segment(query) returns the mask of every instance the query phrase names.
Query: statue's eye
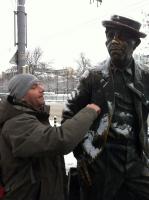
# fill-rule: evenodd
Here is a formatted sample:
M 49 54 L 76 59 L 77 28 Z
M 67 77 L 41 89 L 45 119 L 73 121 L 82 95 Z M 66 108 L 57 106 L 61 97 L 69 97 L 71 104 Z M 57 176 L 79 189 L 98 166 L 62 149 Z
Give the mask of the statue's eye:
M 115 35 L 115 32 L 109 31 L 106 32 L 106 37 L 109 39 L 113 39 Z

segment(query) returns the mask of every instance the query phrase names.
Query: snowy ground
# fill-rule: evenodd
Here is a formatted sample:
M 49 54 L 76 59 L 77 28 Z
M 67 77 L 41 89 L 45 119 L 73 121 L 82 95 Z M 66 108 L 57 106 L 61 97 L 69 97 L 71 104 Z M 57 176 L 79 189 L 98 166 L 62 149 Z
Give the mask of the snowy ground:
M 73 153 L 70 153 L 64 156 L 66 169 L 66 173 L 68 174 L 69 169 L 72 167 L 76 167 L 77 163 L 77 161 L 73 155 Z

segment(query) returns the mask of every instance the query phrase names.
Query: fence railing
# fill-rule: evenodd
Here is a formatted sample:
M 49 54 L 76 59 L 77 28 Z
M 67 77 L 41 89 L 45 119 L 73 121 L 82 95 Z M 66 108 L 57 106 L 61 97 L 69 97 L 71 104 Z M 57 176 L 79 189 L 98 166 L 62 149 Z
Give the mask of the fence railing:
M 53 101 L 62 101 L 62 102 L 67 100 L 68 99 L 68 95 L 70 94 L 58 94 L 45 92 L 44 97 L 46 103 Z M 9 93 L 0 93 L 0 100 L 4 99 L 5 98 L 6 98 Z
M 49 94 L 45 93 L 44 96 L 45 102 L 47 103 L 53 101 L 62 101 L 62 102 L 67 100 L 68 98 L 68 94 Z

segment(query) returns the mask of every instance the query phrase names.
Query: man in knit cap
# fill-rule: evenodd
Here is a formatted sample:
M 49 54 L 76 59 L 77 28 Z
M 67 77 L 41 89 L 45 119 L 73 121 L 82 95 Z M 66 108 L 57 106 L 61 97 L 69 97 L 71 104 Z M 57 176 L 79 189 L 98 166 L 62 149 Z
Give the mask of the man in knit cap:
M 89 128 L 100 112 L 100 107 L 93 103 L 86 106 L 77 114 L 72 119 L 68 120 L 60 127 L 51 127 L 48 120 L 49 114 L 49 108 L 45 107 L 44 96 L 44 88 L 42 83 L 35 76 L 28 74 L 19 74 L 11 79 L 8 86 L 9 94 L 7 100 L 3 102 L 0 107 L 0 124 L 1 128 L 0 149 L 1 162 L 2 176 L 6 193 L 3 199 L 16 200 L 64 200 L 66 196 L 65 185 L 66 177 L 64 167 L 65 169 L 63 155 L 69 153 L 84 137 Z
M 18 75 L 13 77 L 9 82 L 8 89 L 10 93 L 10 96 L 14 97 L 18 99 L 21 99 L 31 87 L 32 85 L 38 83 L 36 84 L 40 83 L 39 79 L 33 75 L 31 74 L 18 74 Z
M 32 95 L 29 95 L 30 99 L 27 103 L 32 105 L 35 109 L 41 109 L 44 105 L 44 99 L 43 97 L 44 87 L 40 80 L 38 78 L 31 74 L 20 74 L 16 76 L 14 76 L 9 82 L 8 89 L 10 96 L 9 94 L 9 99 L 12 99 L 15 103 L 15 101 L 20 102 L 20 101 L 25 102 L 28 95 L 26 95 L 29 89 L 34 89 L 34 87 L 38 86 L 40 88 L 41 92 L 39 94 L 38 100 L 37 98 L 32 92 Z M 32 90 L 31 90 L 31 92 L 34 91 Z

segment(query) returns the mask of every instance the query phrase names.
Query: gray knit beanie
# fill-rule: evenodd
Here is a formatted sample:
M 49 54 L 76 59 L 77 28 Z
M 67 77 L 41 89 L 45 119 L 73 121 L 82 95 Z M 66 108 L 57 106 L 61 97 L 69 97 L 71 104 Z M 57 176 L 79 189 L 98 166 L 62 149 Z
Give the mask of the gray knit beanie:
M 32 87 L 32 85 L 40 82 L 38 78 L 33 75 L 29 74 L 19 74 L 10 79 L 8 86 L 8 88 L 9 94 L 17 99 L 20 99 L 25 96 L 26 92 Z

